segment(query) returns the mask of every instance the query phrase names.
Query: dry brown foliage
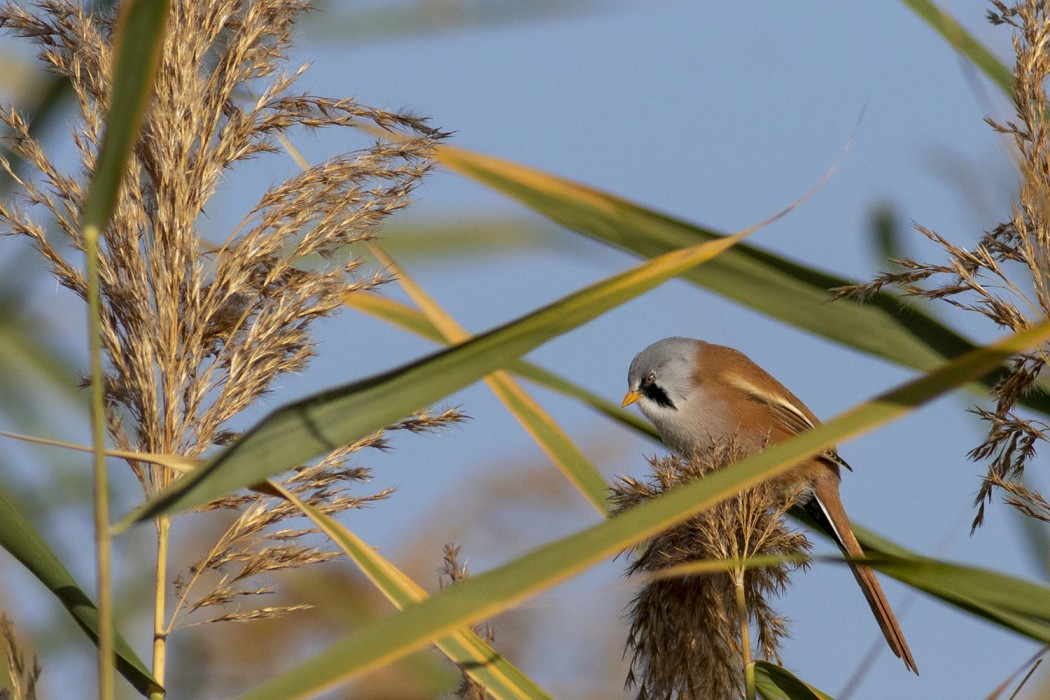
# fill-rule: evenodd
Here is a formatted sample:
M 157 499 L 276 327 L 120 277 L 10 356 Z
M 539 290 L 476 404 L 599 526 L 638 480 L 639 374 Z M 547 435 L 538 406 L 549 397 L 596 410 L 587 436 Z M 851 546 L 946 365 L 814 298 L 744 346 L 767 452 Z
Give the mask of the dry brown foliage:
M 11 687 L 10 692 L 6 689 L 0 691 L 0 700 L 35 700 L 37 696 L 37 685 L 41 669 L 34 655 L 28 654 L 23 650 L 15 633 L 14 624 L 6 614 L 0 612 L 0 636 L 3 640 L 6 660 L 8 677 Z
M 448 543 L 443 546 L 443 560 L 439 584 L 442 590 L 447 586 L 454 585 L 468 578 L 469 572 L 466 564 L 459 561 L 460 546 Z M 484 700 L 489 697 L 486 687 L 472 676 L 468 674 L 466 668 L 461 668 L 461 677 L 460 684 L 455 693 L 455 697 L 461 700 Z M 490 625 L 486 624 L 482 626 L 474 626 L 472 630 L 491 646 L 495 640 L 495 634 L 493 629 Z
M 1047 4 L 1039 0 L 1024 0 L 1009 7 L 997 0 L 988 14 L 991 23 L 1013 26 L 1015 55 L 1014 84 L 1016 120 L 999 123 L 988 118 L 987 123 L 1013 141 L 1021 179 L 1020 187 L 1009 219 L 983 234 L 970 250 L 919 224 L 915 228 L 945 251 L 947 258 L 943 263 L 926 263 L 910 259 L 894 260 L 903 270 L 880 275 L 869 283 L 834 290 L 837 297 L 848 295 L 864 298 L 888 286 L 914 297 L 940 301 L 982 315 L 1000 328 L 1013 332 L 1021 331 L 1050 317 L 1050 142 L 1048 138 L 1048 102 L 1044 84 L 1050 76 L 1050 24 Z M 987 436 L 968 456 L 977 461 L 988 461 L 988 469 L 975 500 L 977 511 L 972 527 L 979 527 L 995 488 L 1007 488 L 1009 504 L 1025 504 L 1021 512 L 1048 517 L 1050 513 L 1038 505 L 1043 501 L 1020 483 L 1025 469 L 1040 444 L 1050 439 L 1050 426 L 1044 420 L 1026 419 L 1017 412 L 1017 401 L 1028 392 L 1047 390 L 1047 356 L 1045 346 L 1012 358 L 1008 372 L 993 389 L 994 409 L 977 408 L 973 410 L 988 426 Z M 1018 499 L 1019 488 L 1029 495 Z
M 773 610 L 769 599 L 783 592 L 792 571 L 803 565 L 787 562 L 748 569 L 748 560 L 761 554 L 797 559 L 808 552 L 809 544 L 805 536 L 788 528 L 781 519 L 798 495 L 779 493 L 771 485 L 761 485 L 729 499 L 650 540 L 629 567 L 628 575 L 651 574 L 692 562 L 710 560 L 731 560 L 725 571 L 654 579 L 646 583 L 632 602 L 628 614 L 631 624 L 626 646 L 632 655 L 627 687 L 637 687 L 639 699 L 687 698 L 715 700 L 744 697 L 744 662 L 755 655 L 741 644 L 742 625 L 753 627 L 756 656 L 779 663 L 779 641 L 787 634 L 786 621 Z M 737 461 L 741 456 L 733 445 L 718 445 L 709 453 L 685 462 L 675 456 L 651 460 L 652 472 L 646 482 L 624 477 L 613 488 L 613 499 L 618 513 Z M 742 581 L 746 611 L 739 609 L 736 582 Z
M 432 166 L 431 149 L 443 135 L 418 118 L 374 109 L 350 99 L 336 99 L 295 92 L 295 83 L 306 67 L 283 68 L 293 24 L 309 3 L 287 0 L 217 0 L 171 3 L 156 88 L 130 161 L 111 225 L 105 230 L 100 253 L 107 423 L 113 443 L 121 449 L 197 457 L 238 437 L 230 422 L 269 391 L 278 376 L 301 371 L 314 353 L 313 323 L 340 310 L 347 294 L 384 283 L 384 276 L 365 272 L 354 247 L 373 238 L 382 220 L 408 204 L 412 190 Z M 77 0 L 48 0 L 29 7 L 9 2 L 0 6 L 0 27 L 38 44 L 40 60 L 70 83 L 79 109 L 71 138 L 79 158 L 79 172 L 62 172 L 15 108 L 0 112 L 11 159 L 0 159 L 0 167 L 20 186 L 19 201 L 0 202 L 0 223 L 7 233 L 25 237 L 45 259 L 56 279 L 82 299 L 86 297 L 82 260 L 84 242 L 78 219 L 102 138 L 109 91 L 113 14 L 93 14 Z M 241 511 L 220 540 L 203 544 L 199 561 L 175 580 L 175 603 L 162 636 L 179 626 L 204 621 L 257 619 L 300 608 L 294 605 L 277 608 L 249 602 L 271 588 L 251 583 L 254 577 L 330 559 L 333 553 L 303 543 L 303 536 L 314 531 L 283 525 L 301 513 L 283 501 L 246 493 L 209 505 Z M 205 241 L 199 226 L 227 171 L 278 150 L 278 138 L 308 129 L 370 125 L 390 135 L 359 150 L 331 158 L 269 188 L 223 241 Z M 386 498 L 387 491 L 359 496 L 347 490 L 369 479 L 369 470 L 348 463 L 361 449 L 387 446 L 382 433 L 339 449 L 286 477 L 283 485 L 328 515 Z M 154 463 L 129 463 L 148 497 L 178 479 L 178 473 Z M 453 411 L 417 416 L 393 428 L 425 431 L 460 419 Z

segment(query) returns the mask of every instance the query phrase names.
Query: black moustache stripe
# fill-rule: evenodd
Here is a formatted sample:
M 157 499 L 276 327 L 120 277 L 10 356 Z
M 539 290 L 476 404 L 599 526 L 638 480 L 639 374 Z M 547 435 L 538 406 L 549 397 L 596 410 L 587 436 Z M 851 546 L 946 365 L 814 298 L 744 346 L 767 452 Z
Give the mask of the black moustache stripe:
M 653 384 L 647 384 L 642 390 L 645 396 L 659 405 L 666 408 L 677 410 L 677 408 L 663 389 Z

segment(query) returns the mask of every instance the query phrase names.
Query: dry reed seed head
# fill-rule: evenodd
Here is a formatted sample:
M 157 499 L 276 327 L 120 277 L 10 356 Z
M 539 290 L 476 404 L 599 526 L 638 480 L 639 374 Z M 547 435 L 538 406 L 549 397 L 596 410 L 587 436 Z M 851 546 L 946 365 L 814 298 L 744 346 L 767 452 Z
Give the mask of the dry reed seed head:
M 341 555 L 337 551 L 304 545 L 303 538 L 318 532 L 313 527 L 293 529 L 283 526 L 289 521 L 303 517 L 300 510 L 286 500 L 255 494 L 231 496 L 211 503 L 202 510 L 221 508 L 239 510 L 238 516 L 215 542 L 207 553 L 191 566 L 188 574 L 177 578 L 175 594 L 178 601 L 175 628 L 220 621 L 244 621 L 266 617 L 266 611 L 277 614 L 305 608 L 300 606 L 249 608 L 248 600 L 271 592 L 270 587 L 253 587 L 246 585 L 257 577 L 328 561 Z M 330 517 L 350 509 L 363 508 L 390 497 L 394 489 L 385 489 L 366 496 L 355 495 L 350 488 L 358 489 L 371 478 L 370 470 L 345 463 L 358 451 L 366 447 L 383 447 L 383 433 L 377 433 L 330 453 L 316 464 L 295 469 L 283 479 L 282 486 L 304 502 Z M 430 431 L 467 419 L 461 412 L 451 408 L 438 413 L 426 411 L 392 426 L 387 430 Z M 243 610 L 199 620 L 195 615 L 199 610 L 243 601 Z M 202 587 L 208 592 L 191 599 L 192 591 Z
M 41 668 L 34 654 L 25 652 L 17 637 L 12 620 L 4 613 L 0 611 L 0 635 L 3 639 L 9 681 L 11 688 L 7 696 L 13 700 L 33 700 L 37 697 L 36 688 L 41 672 Z
M 745 568 L 747 559 L 759 555 L 804 556 L 810 546 L 804 535 L 787 529 L 781 518 L 798 495 L 784 492 L 775 485 L 764 484 L 729 499 L 651 539 L 628 569 L 628 574 L 655 572 L 700 560 L 739 559 L 745 563 L 725 572 L 653 580 L 645 584 L 630 605 L 628 614 L 631 624 L 626 645 L 632 658 L 626 686 L 638 688 L 638 698 L 737 698 L 743 696 L 743 652 L 740 639 L 740 619 L 734 585 L 735 574 L 742 571 L 748 621 L 754 631 L 758 656 L 779 662 L 779 641 L 787 634 L 786 621 L 775 613 L 768 600 L 784 590 L 790 573 L 801 564 L 786 563 L 758 568 Z M 744 456 L 733 443 L 715 445 L 710 453 L 685 461 L 673 456 L 650 460 L 651 472 L 646 482 L 624 477 L 613 486 L 613 502 L 618 513 L 714 471 Z
M 256 610 L 244 608 L 234 617 L 224 614 L 204 620 L 197 619 L 193 614 L 202 609 L 241 600 L 246 607 L 252 598 L 271 592 L 269 587 L 256 587 L 252 583 L 258 576 L 266 577 L 287 570 L 329 561 L 341 555 L 336 551 L 307 544 L 305 538 L 316 533 L 316 528 L 288 528 L 287 523 L 303 517 L 300 510 L 286 500 L 258 494 L 227 497 L 211 504 L 206 509 L 227 508 L 239 511 L 237 516 L 212 545 L 190 568 L 189 572 L 176 580 L 175 595 L 178 602 L 173 617 L 177 628 L 213 621 L 241 621 L 265 617 Z M 354 495 L 349 489 L 359 488 L 370 479 L 370 470 L 344 464 L 356 451 L 355 446 L 348 446 L 327 456 L 315 465 L 296 469 L 282 480 L 282 486 L 304 502 L 331 517 L 350 509 L 362 508 L 389 497 L 393 490 L 385 489 L 367 496 Z M 277 610 L 270 605 L 257 610 Z M 200 588 L 206 592 L 191 597 Z
M 348 99 L 332 99 L 290 92 L 302 68 L 289 75 L 279 72 L 295 15 L 308 8 L 308 3 L 271 0 L 226 0 L 215 3 L 173 3 L 157 85 L 112 223 L 105 233 L 101 264 L 104 293 L 104 345 L 111 366 L 106 387 L 108 401 L 131 417 L 129 442 L 145 450 L 197 455 L 230 436 L 222 425 L 265 392 L 279 374 L 301 370 L 312 354 L 311 322 L 339 310 L 348 288 L 367 289 L 382 281 L 378 276 L 360 277 L 356 259 L 337 261 L 349 246 L 371 238 L 384 217 L 406 205 L 413 187 L 432 165 L 431 152 L 441 134 L 416 117 L 372 109 Z M 77 1 L 44 2 L 29 10 L 11 2 L 0 7 L 0 25 L 37 43 L 52 71 L 69 78 L 79 99 L 81 122 L 74 132 L 85 174 L 93 169 L 102 127 L 100 117 L 107 101 L 112 15 L 88 15 Z M 360 125 L 369 121 L 399 137 L 329 160 L 271 188 L 218 250 L 202 241 L 196 225 L 226 168 L 276 147 L 275 138 L 295 128 Z M 1 204 L 0 217 L 10 231 L 30 237 L 63 284 L 84 295 L 78 260 L 65 252 L 63 242 L 51 240 L 29 214 L 42 213 L 54 221 L 73 251 L 83 249 L 76 217 L 85 192 L 78 180 L 57 171 L 16 110 L 3 111 L 13 154 L 36 169 L 36 178 L 16 177 L 9 163 L 2 165 L 21 184 L 28 211 Z M 161 468 L 142 469 L 147 492 L 161 488 L 173 477 Z M 258 98 L 242 97 L 261 87 Z
M 450 543 L 446 543 L 443 548 L 442 566 L 439 571 L 439 587 L 442 591 L 449 586 L 453 586 L 469 578 L 470 574 L 466 562 L 461 563 L 459 558 L 461 546 Z M 484 640 L 491 645 L 495 640 L 494 630 L 489 623 L 482 625 L 475 625 L 471 629 Z M 481 686 L 464 672 L 464 682 Z
M 355 101 L 295 93 L 293 86 L 306 67 L 283 70 L 292 24 L 309 3 L 286 0 L 217 0 L 171 3 L 155 88 L 100 250 L 107 426 L 115 443 L 123 449 L 197 456 L 236 437 L 227 423 L 267 392 L 279 375 L 303 370 L 314 351 L 313 322 L 341 310 L 347 293 L 374 288 L 386 278 L 364 273 L 352 250 L 372 238 L 385 218 L 409 203 L 412 190 L 433 166 L 432 151 L 443 135 L 418 117 L 374 109 Z M 30 240 L 62 285 L 86 297 L 82 266 L 84 243 L 78 221 L 89 175 L 94 171 L 108 101 L 114 10 L 93 14 L 78 0 L 49 0 L 30 6 L 0 3 L 0 27 L 36 43 L 48 70 L 69 80 L 80 112 L 71 136 L 80 158 L 80 173 L 61 173 L 15 108 L 0 110 L 8 151 L 28 169 L 0 157 L 0 167 L 20 186 L 19 205 L 0 201 L 0 227 Z M 251 494 L 222 498 L 209 507 L 244 509 L 223 535 L 178 582 L 175 618 L 182 620 L 191 611 L 260 596 L 269 588 L 246 584 L 258 576 L 329 559 L 332 553 L 298 543 L 312 528 L 290 529 L 282 523 L 301 514 L 287 503 Z M 356 151 L 331 158 L 271 187 L 219 245 L 203 239 L 198 224 L 227 169 L 277 149 L 279 139 L 296 130 L 374 125 L 391 135 Z M 369 476 L 366 470 L 345 464 L 352 454 L 366 447 L 384 448 L 387 439 L 380 432 L 331 453 L 316 465 L 291 472 L 284 484 L 300 498 L 329 515 L 384 499 L 390 491 L 361 497 L 350 492 Z M 170 484 L 178 475 L 158 465 L 131 463 L 148 495 Z M 393 427 L 410 431 L 431 430 L 463 419 L 452 410 L 443 414 L 424 413 Z M 275 607 L 233 612 L 213 619 L 253 619 L 277 612 Z
M 469 577 L 469 572 L 465 563 L 460 563 L 459 558 L 460 546 L 450 543 L 446 543 L 443 547 L 443 555 L 442 566 L 440 570 L 439 582 L 439 586 L 441 590 L 448 586 L 454 585 L 459 582 L 465 580 Z
M 1003 499 L 1010 505 L 1016 508 L 1027 516 L 1050 524 L 1050 503 L 1037 492 L 1016 481 L 1008 481 L 996 475 L 990 475 L 985 480 L 992 482 L 990 486 L 1000 489 L 1008 495 Z
M 288 615 L 293 613 L 311 609 L 311 605 L 299 604 L 298 605 L 270 606 L 241 611 L 227 612 L 194 624 L 197 625 L 221 622 L 246 622 L 263 619 L 271 619 Z
M 987 18 L 994 24 L 1012 27 L 1015 56 L 1014 75 L 1015 119 L 1002 123 L 986 119 L 993 128 L 1013 140 L 1022 183 L 1006 220 L 983 234 L 969 250 L 920 225 L 915 228 L 944 251 L 947 259 L 939 264 L 904 259 L 902 271 L 882 274 L 869 283 L 833 290 L 833 298 L 849 295 L 864 298 L 889 286 L 908 295 L 940 301 L 985 317 L 997 327 L 1015 333 L 1050 317 L 1050 126 L 1046 87 L 1050 72 L 1050 7 L 1042 0 L 1023 0 L 1013 3 L 993 2 Z M 989 427 L 983 443 L 970 452 L 970 458 L 987 462 L 987 475 L 978 490 L 973 528 L 980 526 L 995 489 L 1003 489 L 1008 504 L 1031 503 L 1027 498 L 1018 499 L 1003 483 L 1018 484 L 1038 445 L 1050 439 L 1046 423 L 1023 419 L 1016 411 L 1017 402 L 1025 394 L 1036 391 L 1047 393 L 1047 355 L 1042 352 L 1018 356 L 991 392 L 995 407 L 976 411 Z M 1029 514 L 1034 511 L 1025 505 L 1021 511 Z
M 439 577 L 439 586 L 441 590 L 465 580 L 469 577 L 467 565 L 459 561 L 460 546 L 448 543 L 443 546 L 443 559 Z M 460 684 L 455 693 L 455 697 L 461 700 L 485 700 L 489 695 L 484 685 L 468 674 L 465 668 L 461 668 L 461 677 Z M 481 626 L 474 625 L 471 629 L 489 644 L 493 644 L 495 636 L 493 628 L 488 624 Z

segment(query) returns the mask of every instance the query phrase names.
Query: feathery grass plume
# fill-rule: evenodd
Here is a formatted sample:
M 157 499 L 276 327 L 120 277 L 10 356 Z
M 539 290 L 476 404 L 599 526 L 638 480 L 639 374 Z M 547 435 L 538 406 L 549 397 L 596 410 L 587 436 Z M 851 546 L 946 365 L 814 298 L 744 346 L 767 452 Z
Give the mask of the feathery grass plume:
M 447 586 L 454 585 L 468 578 L 469 574 L 466 564 L 459 561 L 460 546 L 448 543 L 443 546 L 443 562 L 439 584 L 442 590 Z M 461 700 L 484 700 L 489 696 L 484 685 L 469 675 L 463 668 L 461 674 L 461 682 L 455 693 L 455 697 Z M 494 631 L 490 625 L 486 624 L 482 627 L 475 626 L 471 629 L 491 646 L 494 642 Z
M 281 527 L 285 522 L 302 516 L 297 507 L 285 500 L 253 493 L 246 493 L 220 499 L 205 506 L 201 510 L 225 509 L 238 511 L 238 515 L 225 531 L 189 569 L 175 578 L 175 601 L 169 624 L 170 629 L 222 621 L 238 622 L 282 615 L 310 607 L 302 604 L 241 609 L 238 604 L 248 598 L 274 593 L 270 586 L 251 587 L 250 579 L 284 570 L 332 560 L 342 555 L 337 551 L 303 544 L 306 537 L 320 532 L 314 527 L 299 528 Z M 347 465 L 346 460 L 363 448 L 386 449 L 390 446 L 384 431 L 359 440 L 329 454 L 313 466 L 297 468 L 280 483 L 301 500 L 327 515 L 367 506 L 388 498 L 394 489 L 387 489 L 365 496 L 354 495 L 347 486 L 367 482 L 370 477 L 369 469 Z M 424 413 L 391 426 L 386 430 L 429 431 L 461 421 L 465 416 L 451 409 L 438 414 Z M 219 607 L 235 607 L 202 617 Z M 204 594 L 194 593 L 203 585 Z
M 27 664 L 26 656 L 22 651 L 16 636 L 13 621 L 4 613 L 0 612 L 0 637 L 3 637 L 8 676 L 11 688 L 0 691 L 0 700 L 33 700 L 37 697 L 36 688 L 41 671 L 35 655 L 30 654 Z
M 306 66 L 286 72 L 282 67 L 293 24 L 309 3 L 291 0 L 215 0 L 208 2 L 172 1 L 155 90 L 131 157 L 113 217 L 101 243 L 102 319 L 108 430 L 118 448 L 197 457 L 238 437 L 229 422 L 267 392 L 279 375 L 302 370 L 314 352 L 311 324 L 341 309 L 347 293 L 377 287 L 385 278 L 363 272 L 351 248 L 370 239 L 385 217 L 407 205 L 413 188 L 432 167 L 431 152 L 442 135 L 418 118 L 374 109 L 354 101 L 301 94 L 292 89 Z M 11 2 L 0 5 L 0 27 L 35 42 L 48 69 L 70 81 L 80 115 L 71 137 L 80 161 L 80 173 L 66 174 L 54 164 L 15 108 L 0 111 L 9 151 L 34 173 L 0 158 L 0 168 L 21 187 L 21 203 L 0 202 L 0 226 L 29 239 L 60 283 L 82 298 L 86 296 L 82 267 L 83 238 L 78 223 L 88 177 L 95 167 L 108 99 L 114 13 L 94 14 L 78 0 L 46 0 L 27 8 Z M 245 584 L 252 576 L 326 560 L 331 554 L 298 543 L 310 529 L 274 529 L 298 512 L 282 502 L 247 494 L 226 498 L 211 506 L 242 509 L 227 532 L 177 584 L 177 602 L 168 622 L 153 631 L 160 642 L 192 612 L 229 605 L 269 589 Z M 278 150 L 277 138 L 299 129 L 375 125 L 392 136 L 316 165 L 268 189 L 222 242 L 205 241 L 198 226 L 227 169 Z M 295 471 L 283 483 L 307 502 L 329 514 L 370 503 L 388 494 L 354 497 L 345 488 L 368 479 L 368 471 L 346 463 L 361 448 L 386 446 L 382 433 L 334 451 L 318 463 Z M 163 466 L 131 462 L 146 495 L 154 495 L 179 476 Z M 157 607 L 164 614 L 168 519 L 158 521 Z M 426 431 L 459 419 L 455 411 L 416 417 L 394 427 Z M 262 607 L 216 613 L 211 619 L 239 621 L 286 611 Z M 190 594 L 205 572 L 218 572 L 209 593 Z
M 781 518 L 799 494 L 785 492 L 775 484 L 764 484 L 741 493 L 651 539 L 629 567 L 628 575 L 647 574 L 652 576 L 632 602 L 629 611 L 630 627 L 626 647 L 632 654 L 626 687 L 637 687 L 639 699 L 685 698 L 714 700 L 744 697 L 745 664 L 751 660 L 750 627 L 757 632 L 754 649 L 758 657 L 779 662 L 779 640 L 787 635 L 786 620 L 775 613 L 768 600 L 784 591 L 790 573 L 804 564 L 797 563 L 810 549 L 805 535 L 788 529 Z M 733 443 L 716 444 L 710 453 L 685 462 L 676 456 L 650 460 L 652 471 L 646 482 L 622 476 L 612 489 L 616 512 L 620 512 L 728 465 L 744 456 Z M 703 560 L 734 560 L 722 571 L 660 578 L 661 571 Z M 783 556 L 792 561 L 748 569 L 748 560 L 759 555 Z
M 909 259 L 892 261 L 903 267 L 903 271 L 882 274 L 869 283 L 836 289 L 833 297 L 854 296 L 862 299 L 889 285 L 908 295 L 941 301 L 986 317 L 999 327 L 1016 333 L 1050 316 L 1050 170 L 1047 166 L 1050 161 L 1050 115 L 1045 86 L 1050 73 L 1050 8 L 1041 0 L 1024 0 L 1009 7 L 996 0 L 988 14 L 990 23 L 1014 27 L 1013 43 L 1016 56 L 1014 79 L 1016 120 L 1001 124 L 986 118 L 988 125 L 1013 140 L 1022 181 L 1009 219 L 983 234 L 972 249 L 963 248 L 930 229 L 917 225 L 915 229 L 945 250 L 947 260 L 940 264 L 919 262 Z M 1007 374 L 992 388 L 995 410 L 972 409 L 989 426 L 985 440 L 968 454 L 972 460 L 989 462 L 975 501 L 977 509 L 972 528 L 980 526 L 995 489 L 1020 485 L 1025 466 L 1040 444 L 1050 439 L 1050 425 L 1043 421 L 1022 418 L 1015 410 L 1018 399 L 1027 392 L 1046 390 L 1036 384 L 1040 377 L 1048 377 L 1046 347 L 1013 357 Z M 1017 499 L 1007 495 L 1007 502 L 1018 505 Z

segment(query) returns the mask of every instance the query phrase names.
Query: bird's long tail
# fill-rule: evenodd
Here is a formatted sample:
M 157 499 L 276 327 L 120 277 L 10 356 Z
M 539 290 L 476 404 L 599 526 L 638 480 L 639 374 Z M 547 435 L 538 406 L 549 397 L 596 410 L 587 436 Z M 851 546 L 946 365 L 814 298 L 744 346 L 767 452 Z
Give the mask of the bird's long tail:
M 813 496 L 801 504 L 823 529 L 835 539 L 839 547 L 854 560 L 864 558 L 864 553 L 854 534 L 839 497 L 836 479 L 829 474 L 830 478 L 818 480 L 813 489 Z M 893 653 L 904 662 L 907 668 L 918 675 L 916 664 L 893 612 L 873 571 L 868 567 L 850 562 L 850 567 Z

